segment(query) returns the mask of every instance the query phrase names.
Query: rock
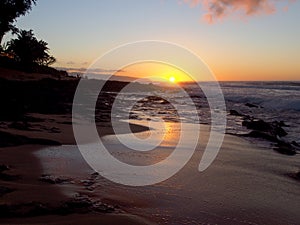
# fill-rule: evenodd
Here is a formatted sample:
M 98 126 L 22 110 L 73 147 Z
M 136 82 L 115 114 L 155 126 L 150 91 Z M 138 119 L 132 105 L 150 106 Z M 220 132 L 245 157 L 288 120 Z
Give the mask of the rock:
M 0 147 L 18 146 L 19 145 L 29 144 L 46 145 L 60 145 L 62 144 L 58 142 L 53 140 L 37 138 L 30 138 L 23 136 L 19 135 L 15 135 L 7 132 L 1 131 L 0 132 Z
M 1 165 L 0 166 L 0 173 L 2 173 L 2 172 L 10 169 L 9 166 L 3 164 Z
M 295 148 L 289 143 L 282 141 L 278 141 L 278 143 L 277 143 L 275 148 L 273 149 L 276 151 L 282 154 L 289 155 L 295 155 L 297 153 Z
M 92 191 L 96 188 L 97 185 L 95 185 L 96 183 L 97 177 L 98 179 L 99 173 L 97 172 L 95 172 L 91 174 L 89 179 L 84 180 L 80 180 L 80 181 L 87 190 Z
M 57 209 L 61 210 L 59 212 L 60 214 L 79 213 L 86 213 L 92 211 L 107 213 L 113 212 L 115 209 L 113 206 L 103 203 L 99 201 L 93 201 L 92 199 L 85 195 L 80 195 L 80 194 L 69 200 L 65 202 L 64 202 L 60 208 Z
M 4 186 L 0 186 L 0 197 L 6 194 L 14 191 L 15 190 Z
M 49 129 L 49 132 L 52 133 L 60 133 L 61 132 L 59 128 L 55 127 L 53 127 Z
M 12 175 L 4 173 L 4 171 L 10 170 L 9 166 L 3 164 L 1 165 L 0 166 L 0 180 L 9 181 L 16 180 L 20 178 L 20 176 L 18 175 Z M 5 190 L 3 188 L 2 190 L 0 186 L 0 194 L 1 196 L 1 192 Z
M 95 178 L 99 176 L 99 173 L 97 172 L 95 172 L 90 175 L 92 176 L 90 177 Z
M 25 121 L 16 121 L 12 122 L 9 126 L 11 128 L 17 129 L 19 130 L 23 130 L 30 131 L 31 129 L 30 125 Z
M 230 115 L 243 117 L 246 115 L 242 114 L 235 110 L 230 110 L 229 113 L 230 111 Z
M 273 142 L 277 142 L 277 138 L 267 133 L 259 131 L 254 130 L 247 134 L 241 135 L 242 136 L 248 137 L 259 138 L 265 139 Z
M 17 180 L 21 178 L 19 175 L 12 175 L 4 173 L 0 173 L 0 180 L 7 181 L 12 181 Z
M 279 126 L 284 127 L 289 127 L 289 125 L 286 125 L 284 121 L 278 121 L 280 122 L 275 121 Z
M 140 101 L 138 102 L 145 103 L 149 103 L 154 104 L 152 103 L 159 104 L 171 104 L 168 101 L 160 97 L 156 96 L 149 96 Z
M 42 215 L 49 214 L 50 210 L 47 206 L 39 202 L 28 202 L 30 203 L 13 204 L 15 205 L 4 204 L 0 205 L 0 217 L 5 217 L 7 218 L 12 217 L 17 218 L 15 217 L 20 217 L 37 216 Z
M 96 187 L 94 186 L 87 186 L 86 188 L 85 186 L 86 190 L 90 191 L 94 191 Z
M 254 105 L 256 104 L 246 103 L 245 106 L 252 108 L 258 108 L 260 106 Z
M 248 128 L 246 129 L 251 129 L 259 131 L 267 131 L 271 129 L 271 128 L 270 124 L 262 120 L 259 120 L 253 119 L 251 120 L 246 120 L 242 122 L 242 125 L 246 127 Z
M 295 144 L 294 146 L 290 143 L 286 142 L 285 140 L 280 137 L 287 136 L 287 132 L 281 127 L 286 124 L 282 121 L 278 122 L 276 121 L 270 122 L 266 122 L 262 120 L 249 119 L 243 121 L 242 125 L 247 127 L 248 129 L 252 129 L 252 131 L 248 134 L 242 136 L 244 136 L 265 139 L 276 143 L 276 148 L 275 146 L 274 150 L 282 154 L 289 155 L 294 155 L 297 153 Z
M 289 155 L 292 156 L 296 154 L 296 151 L 294 149 L 286 147 L 287 146 L 282 146 L 274 148 L 274 150 L 280 153 L 285 155 Z
M 268 135 L 275 137 L 277 136 L 282 137 L 287 135 L 287 133 L 276 121 L 274 122 L 269 123 L 262 120 L 252 119 L 248 120 L 244 120 L 242 123 L 242 125 L 247 127 L 247 129 L 251 129 L 253 130 L 265 132 L 270 134 Z
M 295 146 L 300 148 L 300 143 L 299 145 L 296 141 L 292 141 L 291 144 Z
M 73 198 L 67 200 L 56 206 L 50 206 L 46 204 L 39 202 L 34 202 L 14 204 L 0 204 L 0 218 L 7 218 L 14 217 L 12 218 L 25 217 L 39 216 L 46 215 L 65 215 L 73 213 L 85 213 L 94 212 L 109 213 L 115 211 L 115 207 L 98 201 L 93 200 L 87 196 L 79 194 Z
M 138 120 L 139 118 L 140 117 L 136 114 L 130 114 L 129 119 Z
M 99 212 L 105 213 L 109 213 L 115 211 L 115 207 L 110 205 L 99 202 L 98 202 L 94 204 L 93 205 L 93 210 Z
M 297 172 L 289 173 L 287 175 L 299 181 L 300 181 L 300 171 Z
M 86 196 L 78 196 L 63 203 L 61 207 L 59 209 L 61 214 L 67 214 L 76 212 L 77 213 L 85 213 L 89 212 L 93 204 L 92 200 Z
M 199 94 L 201 93 L 197 94 L 192 94 L 191 93 L 190 98 L 194 100 L 202 99 L 205 97 L 203 95 L 205 94 Z
M 95 184 L 95 181 L 93 180 L 83 180 L 79 181 L 85 186 L 87 186 L 85 187 L 91 186 Z
M 287 135 L 287 132 L 281 127 L 290 127 L 287 125 L 282 121 L 278 122 L 279 121 L 274 121 L 270 123 L 272 127 L 278 136 L 282 137 Z
M 39 179 L 39 181 L 45 182 L 53 184 L 61 184 L 72 183 L 72 179 L 64 177 L 58 177 L 51 175 L 46 174 L 42 175 Z

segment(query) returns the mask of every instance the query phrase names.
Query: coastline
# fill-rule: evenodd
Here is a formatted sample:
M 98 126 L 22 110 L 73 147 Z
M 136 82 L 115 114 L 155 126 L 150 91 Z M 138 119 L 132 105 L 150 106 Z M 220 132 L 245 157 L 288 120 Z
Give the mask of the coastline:
M 299 181 L 290 177 L 289 173 L 297 171 L 300 159 L 299 155 L 293 156 L 285 156 L 266 148 L 261 148 L 242 138 L 230 135 L 226 135 L 221 149 L 216 159 L 206 171 L 200 173 L 198 170 L 199 162 L 205 148 L 209 134 L 209 126 L 202 125 L 199 144 L 193 156 L 183 169 L 166 181 L 151 186 L 139 187 L 126 187 L 109 182 L 105 186 L 117 199 L 125 193 L 132 197 L 133 202 L 148 203 L 135 208 L 135 212 L 139 215 L 150 215 L 149 219 L 153 220 L 159 224 L 191 224 L 211 223 L 224 224 L 297 224 L 300 219 L 298 208 L 300 199 Z M 125 154 L 121 159 L 134 158 Z
M 24 202 L 46 202 L 55 205 L 76 195 L 87 196 L 94 201 L 100 199 L 102 203 L 114 206 L 115 212 L 103 213 L 96 213 L 91 211 L 86 213 L 72 213 L 65 215 L 48 215 L 19 218 L 1 218 L 1 224 L 32 224 L 47 221 L 47 224 L 63 224 L 71 222 L 75 224 L 87 223 L 92 224 L 111 224 L 115 222 L 127 224 L 163 224 L 184 224 L 191 220 L 196 224 L 201 222 L 227 224 L 297 224 L 300 218 L 297 208 L 300 194 L 298 188 L 299 182 L 287 175 L 297 169 L 299 161 L 299 155 L 291 157 L 282 155 L 268 149 L 259 148 L 245 139 L 230 135 L 226 135 L 222 148 L 216 160 L 206 171 L 199 173 L 197 168 L 208 138 L 209 126 L 202 125 L 199 145 L 190 161 L 179 173 L 167 180 L 153 186 L 137 187 L 129 187 L 113 183 L 98 175 L 93 177 L 93 171 L 82 159 L 79 151 L 74 150 L 76 146 L 71 145 L 70 139 L 66 139 L 65 145 L 53 147 L 37 146 L 24 146 L 4 148 L 0 151 L 1 159 L 12 164 L 9 173 L 21 175 L 22 179 L 14 181 L 1 183 L 6 186 L 16 190 L 3 196 L 1 201 L 8 202 L 10 198 L 14 204 L 25 196 Z M 38 180 L 46 170 L 55 178 L 68 178 L 65 182 L 54 184 Z M 107 126 L 103 135 L 114 138 L 109 131 L 111 128 Z M 55 155 L 48 154 L 57 148 Z M 19 154 L 23 157 L 14 158 L 14 154 Z M 133 157 L 123 153 L 123 157 Z
M 0 161 L 1 224 L 35 224 L 39 223 L 56 224 L 76 223 L 103 224 L 119 223 L 128 224 L 193 224 L 206 223 L 233 224 L 296 224 L 300 220 L 298 210 L 299 194 L 299 154 L 292 156 L 279 154 L 270 148 L 263 148 L 255 144 L 256 140 L 226 134 L 222 149 L 213 164 L 203 173 L 198 173 L 198 167 L 209 133 L 209 126 L 201 125 L 200 143 L 190 161 L 179 173 L 167 180 L 156 185 L 141 187 L 130 187 L 112 183 L 94 172 L 82 158 L 78 150 L 73 135 L 70 106 L 76 82 L 62 83 L 44 79 L 42 88 L 33 93 L 26 94 L 28 101 L 21 108 L 25 110 L 21 116 L 14 111 L 23 101 L 22 91 L 16 96 L 21 100 L 15 105 L 8 104 L 0 125 L 1 139 L 3 145 L 0 149 Z M 98 106 L 100 113 L 96 119 L 99 135 L 114 142 L 115 136 L 107 116 L 108 110 L 102 102 L 113 100 L 114 95 L 110 93 L 101 96 Z M 153 157 L 128 154 L 116 145 L 115 155 L 130 162 L 156 162 L 167 155 L 165 149 L 159 148 L 159 156 L 153 161 Z M 147 125 L 130 125 L 132 131 L 147 136 Z M 24 85 L 24 92 L 30 91 L 30 87 L 38 84 L 20 82 L 15 84 L 8 82 L 17 90 Z M 173 137 L 180 136 L 176 130 L 170 132 L 170 143 L 174 145 Z M 42 99 L 31 98 L 41 94 L 52 102 L 48 103 Z M 61 88 L 68 83 L 66 97 Z M 8 141 L 1 135 L 11 133 Z M 16 97 L 7 93 L 11 101 Z M 58 94 L 52 98 L 52 89 Z M 52 111 L 57 105 L 57 115 Z M 58 83 L 60 88 L 55 89 Z M 54 146 L 48 145 L 55 142 Z
M 110 224 L 116 222 L 120 222 L 123 224 L 153 224 L 142 217 L 126 212 L 126 208 L 121 209 L 108 204 L 111 202 L 103 203 L 104 210 L 99 212 L 93 209 L 81 212 L 82 207 L 71 209 L 65 209 L 63 205 L 71 201 L 80 199 L 78 203 L 83 205 L 90 200 L 90 196 L 84 195 L 81 185 L 73 182 L 67 182 L 66 187 L 61 188 L 66 184 L 55 183 L 55 179 L 42 179 L 45 174 L 43 163 L 35 154 L 45 148 L 49 148 L 52 146 L 25 144 L 20 146 L 4 147 L 0 148 L 1 167 L 5 168 L 0 174 L 0 180 L 1 198 L 0 202 L 1 212 L 0 224 L 35 224 L 47 221 L 47 224 L 63 224 L 67 223 L 78 224 L 86 223 L 93 224 Z M 27 124 L 31 129 L 22 130 L 13 128 L 1 127 L 0 131 L 29 138 L 40 138 L 57 142 L 63 144 L 60 146 L 69 145 L 76 145 L 73 135 L 71 121 L 71 116 L 65 115 L 51 115 L 31 114 L 30 116 L 40 119 L 38 123 L 31 123 Z M 102 136 L 114 133 L 109 123 L 96 123 L 102 127 L 99 130 L 99 135 Z M 138 125 L 131 125 L 131 129 L 135 132 L 140 132 L 148 129 Z M 86 163 L 87 172 L 93 173 Z M 40 129 L 37 129 L 37 124 Z M 82 195 L 85 198 L 81 199 Z

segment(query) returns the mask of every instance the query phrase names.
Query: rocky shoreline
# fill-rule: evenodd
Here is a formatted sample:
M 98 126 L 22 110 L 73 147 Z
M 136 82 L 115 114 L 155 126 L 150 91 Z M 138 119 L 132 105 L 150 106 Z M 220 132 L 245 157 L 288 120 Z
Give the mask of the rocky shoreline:
M 283 139 L 288 134 L 284 128 L 289 126 L 283 121 L 277 121 L 267 122 L 261 119 L 255 118 L 252 116 L 240 113 L 236 110 L 229 110 L 229 114 L 233 116 L 240 117 L 242 120 L 242 126 L 246 127 L 250 132 L 245 134 L 241 134 L 229 133 L 230 134 L 245 137 L 257 138 L 269 141 L 274 144 L 273 149 L 278 152 L 282 154 L 289 155 L 294 155 L 299 153 L 300 149 L 300 145 L 296 141 L 288 142 Z M 251 107 L 257 106 L 251 104 Z
M 59 221 L 64 216 L 72 218 L 77 215 L 90 215 L 92 220 L 103 221 L 112 221 L 120 219 L 125 224 L 150 224 L 146 220 L 127 213 L 115 204 L 111 205 L 109 201 L 103 202 L 101 196 L 95 199 L 92 194 L 95 187 L 96 174 L 79 181 L 72 178 L 43 173 L 40 163 L 31 153 L 46 146 L 76 145 L 72 129 L 72 119 L 71 114 L 73 97 L 79 80 L 71 77 L 64 80 L 51 79 L 49 78 L 37 80 L 11 80 L 0 78 L 0 99 L 2 106 L 0 114 L 0 152 L 1 156 L 0 167 L 0 221 L 9 220 L 8 224 L 12 224 L 19 219 L 28 219 L 32 221 L 41 217 L 53 216 L 55 221 Z M 100 129 L 98 135 L 113 134 L 108 115 L 109 107 L 115 96 L 107 91 L 117 91 L 125 86 L 127 82 L 109 81 L 104 88 L 98 99 L 96 121 Z M 60 186 L 70 185 L 71 196 L 61 194 Z M 144 127 L 134 125 L 130 127 L 136 132 L 143 131 Z M 87 81 L 96 89 L 100 81 Z M 149 87 L 141 85 L 145 90 Z M 102 224 L 110 224 L 108 222 Z
M 111 213 L 122 212 L 122 211 L 111 205 L 94 200 L 89 197 L 85 195 L 79 194 L 65 201 L 63 201 L 59 204 L 55 206 L 41 202 L 32 202 L 16 204 L 0 204 L 0 218 L 17 218 L 37 216 L 54 215 L 61 215 L 59 216 L 74 214 L 83 214 L 95 212 L 100 213 Z

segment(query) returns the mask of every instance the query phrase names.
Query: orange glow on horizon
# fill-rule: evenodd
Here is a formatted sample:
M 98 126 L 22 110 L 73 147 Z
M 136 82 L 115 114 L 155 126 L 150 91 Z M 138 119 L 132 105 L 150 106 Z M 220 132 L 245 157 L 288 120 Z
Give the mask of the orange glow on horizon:
M 139 63 L 136 63 L 123 68 L 122 67 L 122 71 L 126 71 L 121 73 L 117 73 L 114 75 L 121 76 L 126 76 L 139 78 L 143 79 L 147 79 L 160 82 L 174 83 L 178 83 L 183 82 L 192 81 L 192 80 L 188 74 L 187 74 L 183 71 L 173 66 L 166 64 L 158 62 L 143 62 Z
M 208 65 L 213 74 L 215 79 L 206 80 L 203 75 L 203 80 L 196 80 L 199 81 L 214 81 L 212 80 L 221 81 L 275 81 L 286 80 L 282 78 L 283 74 L 287 74 L 288 80 L 295 81 L 299 80 L 299 74 L 295 73 L 292 66 L 288 68 L 279 68 L 278 66 L 274 65 L 267 68 L 262 67 L 259 69 L 253 68 L 249 65 L 243 65 L 239 64 L 228 66 L 225 62 L 221 64 L 215 63 Z M 171 84 L 179 84 L 185 82 L 193 82 L 197 77 L 196 75 L 192 78 L 186 73 L 178 68 L 174 66 L 166 64 L 159 62 L 140 62 L 142 63 L 137 63 L 121 68 L 120 72 L 118 72 L 114 75 L 120 76 L 124 76 L 133 77 L 138 79 L 143 78 L 147 78 L 151 80 L 156 81 L 163 82 Z

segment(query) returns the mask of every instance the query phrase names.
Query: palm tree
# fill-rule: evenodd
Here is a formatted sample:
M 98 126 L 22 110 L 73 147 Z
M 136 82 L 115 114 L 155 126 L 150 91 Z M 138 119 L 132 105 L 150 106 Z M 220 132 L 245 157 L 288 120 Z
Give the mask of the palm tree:
M 17 62 L 21 63 L 21 65 L 27 67 L 25 68 L 31 67 L 35 64 L 47 66 L 55 62 L 56 61 L 54 57 L 50 55 L 49 54 L 49 48 L 47 47 L 48 43 L 42 40 L 38 41 L 31 30 L 28 31 L 24 30 L 20 30 L 17 35 L 17 38 L 12 40 L 8 42 L 6 51 L 13 54 L 14 58 Z
M 9 32 L 8 31 L 16 32 L 19 30 L 15 27 L 14 23 L 18 17 L 19 17 L 26 14 L 27 12 L 31 10 L 32 6 L 36 4 L 36 0 L 1 0 L 0 3 L 0 44 L 1 46 L 2 39 L 5 33 Z

